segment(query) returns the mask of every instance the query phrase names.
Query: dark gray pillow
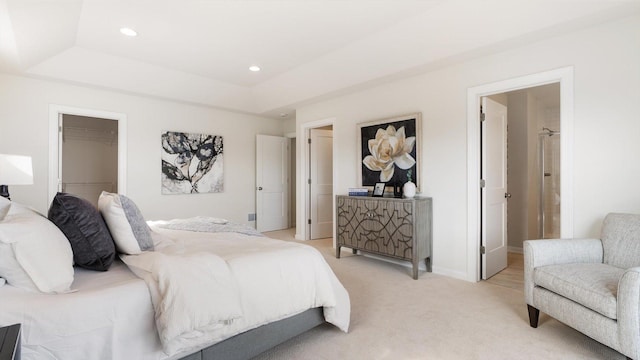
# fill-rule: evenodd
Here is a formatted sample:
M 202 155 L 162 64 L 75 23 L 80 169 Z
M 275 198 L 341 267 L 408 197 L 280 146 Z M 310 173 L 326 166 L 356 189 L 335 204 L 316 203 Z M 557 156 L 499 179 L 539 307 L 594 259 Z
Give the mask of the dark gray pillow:
M 114 242 L 104 220 L 96 207 L 86 200 L 71 194 L 63 193 L 57 193 L 53 200 L 47 217 L 63 232 L 70 242 L 73 253 L 74 262 L 78 266 L 88 269 L 102 271 L 106 271 L 112 265 L 116 252 Z

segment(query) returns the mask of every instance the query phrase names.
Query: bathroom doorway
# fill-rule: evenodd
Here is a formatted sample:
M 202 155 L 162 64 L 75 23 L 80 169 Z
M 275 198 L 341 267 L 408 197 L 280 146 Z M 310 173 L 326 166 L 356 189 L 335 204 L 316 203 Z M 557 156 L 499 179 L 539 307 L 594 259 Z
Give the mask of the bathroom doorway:
M 560 183 L 561 179 L 560 92 L 560 83 L 554 83 L 495 95 L 506 101 L 508 108 L 508 140 L 507 181 L 511 197 L 508 202 L 508 218 L 507 222 L 508 248 L 510 252 L 522 253 L 523 241 L 531 239 L 554 238 L 560 237 L 561 219 L 561 194 Z
M 482 184 L 481 169 L 482 165 L 481 136 L 482 121 L 481 120 L 480 105 L 482 98 L 551 84 L 559 84 L 559 96 L 561 107 L 559 107 L 560 156 L 560 238 L 573 238 L 573 138 L 574 116 L 573 67 L 569 66 L 539 73 L 531 74 L 468 88 L 467 94 L 467 152 L 468 156 L 467 209 L 468 250 L 467 263 L 467 280 L 478 281 L 482 279 L 483 266 L 482 257 L 483 233 L 482 220 Z M 524 214 L 520 214 L 521 231 L 527 234 L 532 223 L 537 227 L 537 214 L 535 215 L 536 222 L 529 221 L 529 216 L 535 216 L 521 206 Z M 531 150 L 535 155 L 537 148 L 538 131 L 526 131 L 533 135 L 535 147 L 527 146 L 527 155 Z M 513 231 L 509 228 L 509 251 L 516 251 L 523 246 L 513 246 L 514 236 Z M 510 222 L 514 219 L 513 208 L 514 198 L 509 199 L 511 212 L 508 217 Z M 511 174 L 507 182 L 512 189 L 516 182 Z M 529 184 L 530 176 L 521 180 L 521 187 Z M 510 164 L 515 158 L 509 149 Z M 514 132 L 514 127 L 510 123 L 509 133 Z M 520 199 L 528 201 L 530 194 Z M 528 170 L 538 166 L 534 164 Z M 515 143 L 509 141 L 510 146 Z M 508 192 L 513 193 L 511 188 Z M 548 126 L 552 130 L 557 130 Z
M 531 239 L 556 238 L 560 236 L 561 215 L 560 170 L 560 82 L 489 95 L 481 104 L 490 102 L 503 109 L 506 130 L 502 132 L 506 141 L 505 150 L 494 154 L 490 151 L 498 139 L 488 140 L 490 126 L 485 124 L 495 117 L 488 109 L 481 110 L 486 114 L 482 127 L 482 177 L 486 184 L 482 190 L 482 236 L 484 252 L 482 254 L 482 279 L 488 279 L 509 266 L 522 255 L 523 241 Z M 504 185 L 500 194 L 503 205 L 502 211 L 487 211 L 495 196 L 488 196 L 488 192 L 495 185 L 490 173 L 485 174 L 486 166 L 499 163 L 491 156 L 504 156 L 504 162 L 502 166 Z

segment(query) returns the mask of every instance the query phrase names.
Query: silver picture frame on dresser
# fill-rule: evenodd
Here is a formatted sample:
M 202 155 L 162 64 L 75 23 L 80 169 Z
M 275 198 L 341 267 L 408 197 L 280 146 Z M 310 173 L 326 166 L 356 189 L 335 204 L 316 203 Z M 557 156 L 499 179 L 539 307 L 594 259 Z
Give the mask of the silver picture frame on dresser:
M 372 194 L 372 197 L 383 197 L 384 195 L 386 184 L 387 183 L 381 182 L 377 182 L 374 187 Z

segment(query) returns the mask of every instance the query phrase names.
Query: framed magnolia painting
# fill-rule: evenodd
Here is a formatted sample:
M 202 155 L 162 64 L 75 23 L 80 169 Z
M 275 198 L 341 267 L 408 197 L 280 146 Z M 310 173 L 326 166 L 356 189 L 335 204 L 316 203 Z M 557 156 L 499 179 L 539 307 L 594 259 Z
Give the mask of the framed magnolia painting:
M 358 124 L 359 143 L 358 148 L 358 157 L 360 164 L 358 175 L 358 182 L 363 186 L 374 186 L 381 181 L 391 186 L 401 186 L 408 181 L 412 181 L 420 189 L 420 173 L 419 158 L 421 146 L 421 112 L 397 117 Z

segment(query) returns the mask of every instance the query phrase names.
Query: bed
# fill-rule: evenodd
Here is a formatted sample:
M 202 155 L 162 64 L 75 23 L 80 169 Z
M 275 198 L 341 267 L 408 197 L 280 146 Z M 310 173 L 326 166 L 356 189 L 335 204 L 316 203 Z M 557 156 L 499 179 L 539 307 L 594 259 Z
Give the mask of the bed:
M 220 219 L 200 218 L 175 222 L 149 222 L 148 227 L 153 250 L 141 250 L 136 254 L 124 254 L 116 238 L 122 229 L 108 221 L 107 211 L 102 211 L 105 222 L 113 237 L 118 253 L 105 272 L 79 267 L 71 239 L 73 260 L 72 280 L 67 289 L 60 288 L 60 281 L 38 278 L 41 274 L 32 275 L 36 286 L 45 281 L 53 291 L 36 291 L 10 284 L 17 276 L 7 271 L 8 263 L 21 259 L 20 245 L 29 250 L 28 241 L 34 241 L 33 246 L 45 247 L 44 254 L 51 254 L 53 250 L 32 235 L 20 235 L 19 230 L 26 222 L 16 225 L 9 212 L 9 222 L 0 220 L 0 276 L 7 278 L 8 284 L 0 287 L 0 326 L 22 323 L 22 359 L 247 359 L 315 326 L 328 322 L 346 332 L 349 326 L 350 308 L 348 294 L 317 250 L 309 246 L 271 239 L 220 223 Z M 211 268 L 219 272 L 213 275 L 214 280 L 200 276 Z M 42 232 L 30 224 L 27 233 Z M 15 259 L 7 261 L 11 248 Z M 54 273 L 51 266 L 42 273 Z M 27 269 L 32 265 L 28 261 L 22 266 Z M 22 215 L 27 210 L 17 207 Z

